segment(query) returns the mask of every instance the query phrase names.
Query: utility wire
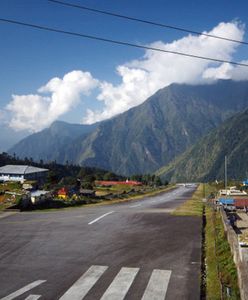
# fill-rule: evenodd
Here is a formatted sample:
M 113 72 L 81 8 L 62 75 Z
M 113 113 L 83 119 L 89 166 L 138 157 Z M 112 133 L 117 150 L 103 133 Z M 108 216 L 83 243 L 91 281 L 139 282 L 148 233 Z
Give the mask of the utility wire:
M 98 13 L 116 17 L 147 24 L 175 30 L 190 33 L 192 34 L 205 36 L 222 40 L 241 44 L 248 45 L 248 42 L 240 40 L 232 39 L 220 36 L 203 33 L 196 31 L 195 31 L 181 27 L 178 27 L 170 25 L 155 22 L 143 19 L 136 18 L 125 15 L 123 15 L 108 11 L 96 9 L 86 6 L 79 5 L 71 3 L 58 0 L 47 0 L 50 2 L 65 6 L 72 7 L 84 10 L 86 10 Z
M 248 64 L 235 62 L 236 61 L 231 61 L 201 56 L 187 53 L 175 51 L 166 50 L 164 49 L 147 46 L 135 44 L 132 43 L 109 39 L 97 36 L 95 36 L 79 33 L 48 27 L 29 23 L 26 23 L 14 20 L 8 19 L 0 18 L 0 22 L 2 22 L 14 24 L 37 29 L 52 32 L 64 34 L 74 36 L 105 42 L 121 45 L 133 47 L 143 49 L 172 54 L 179 55 L 187 57 L 196 58 L 204 60 L 212 61 L 222 63 L 228 63 L 233 65 L 237 65 L 241 66 L 248 67 Z

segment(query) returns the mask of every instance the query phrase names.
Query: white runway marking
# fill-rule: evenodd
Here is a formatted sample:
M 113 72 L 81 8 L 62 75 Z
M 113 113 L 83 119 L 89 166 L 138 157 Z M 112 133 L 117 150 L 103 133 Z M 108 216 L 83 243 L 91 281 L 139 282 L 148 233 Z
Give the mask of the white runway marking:
M 38 281 L 34 281 L 34 282 L 29 284 L 13 293 L 5 297 L 0 299 L 1 300 L 11 300 L 23 294 L 39 285 L 47 281 L 45 280 L 36 280 Z
M 154 270 L 151 276 L 146 289 L 141 300 L 164 300 L 165 298 L 171 274 L 171 271 L 167 270 Z
M 199 262 L 191 262 L 191 264 L 194 264 L 192 265 L 197 264 L 202 264 Z
M 103 275 L 108 268 L 108 266 L 104 266 L 92 265 L 64 294 L 59 300 L 83 300 Z M 140 269 L 136 268 L 122 267 L 118 274 L 113 278 L 111 283 L 101 298 L 101 300 L 123 300 L 126 296 L 138 273 Z M 161 270 L 155 269 L 152 273 L 141 300 L 164 300 L 167 292 L 168 286 L 172 272 L 169 270 Z M 47 281 L 45 280 L 38 280 L 34 282 L 1 299 L 0 300 L 11 300 L 19 297 L 30 290 Z M 36 300 L 41 299 L 42 295 L 29 294 L 31 295 L 25 296 L 25 300 Z
M 24 299 L 27 300 L 36 300 L 40 298 L 42 296 L 40 295 L 30 295 L 26 298 Z
M 115 278 L 102 297 L 101 300 L 120 300 L 124 299 L 125 296 L 129 289 L 137 274 L 139 270 L 139 268 L 127 268 L 123 267 L 120 271 Z
M 133 208 L 141 206 L 141 204 L 136 204 L 138 205 L 133 205 L 129 207 L 132 208 Z
M 108 215 L 113 213 L 115 211 L 110 211 L 112 212 L 109 212 L 99 217 L 88 223 L 88 225 L 90 225 L 98 221 Z
M 107 266 L 91 266 L 72 286 L 59 300 L 80 300 L 84 298 L 84 297 L 95 284 L 102 275 L 108 268 Z

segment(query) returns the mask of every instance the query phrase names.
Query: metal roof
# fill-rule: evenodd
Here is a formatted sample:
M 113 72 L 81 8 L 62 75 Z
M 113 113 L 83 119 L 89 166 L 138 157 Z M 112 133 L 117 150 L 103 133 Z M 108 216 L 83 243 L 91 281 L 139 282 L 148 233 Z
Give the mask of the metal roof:
M 31 197 L 38 197 L 42 195 L 48 194 L 49 192 L 50 191 L 41 190 L 37 190 L 35 191 L 30 193 Z
M 0 174 L 17 174 L 21 175 L 28 174 L 36 173 L 50 171 L 47 169 L 39 168 L 31 166 L 25 165 L 6 165 L 2 167 L 0 167 Z
M 227 204 L 232 205 L 234 204 L 234 199 L 232 198 L 220 198 L 219 201 L 219 203 L 222 203 L 224 205 L 229 205 Z

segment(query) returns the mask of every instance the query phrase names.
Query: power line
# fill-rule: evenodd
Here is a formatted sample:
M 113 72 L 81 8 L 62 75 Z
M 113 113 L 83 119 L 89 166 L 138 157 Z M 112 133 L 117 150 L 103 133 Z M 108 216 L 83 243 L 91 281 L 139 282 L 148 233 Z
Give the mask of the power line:
M 58 33 L 74 36 L 105 42 L 121 45 L 138 48 L 142 49 L 155 51 L 160 52 L 173 54 L 178 55 L 205 60 L 217 62 L 222 63 L 229 63 L 229 64 L 241 66 L 248 67 L 248 64 L 235 62 L 236 61 L 231 61 L 213 58 L 202 56 L 186 53 L 176 51 L 166 50 L 159 48 L 135 44 L 132 43 L 115 40 L 105 38 L 101 37 L 95 36 L 79 33 L 48 27 L 29 23 L 26 23 L 14 20 L 8 19 L 0 18 L 0 22 L 2 22 L 14 24 L 33 28 L 37 29 L 42 30 Z
M 143 23 L 151 25 L 175 30 L 189 33 L 197 35 L 201 35 L 226 41 L 247 45 L 248 45 L 248 42 L 247 42 L 240 40 L 232 39 L 220 36 L 203 33 L 196 31 L 195 31 L 181 27 L 174 26 L 155 22 L 143 19 L 136 18 L 125 15 L 123 15 L 108 11 L 96 9 L 86 6 L 79 5 L 67 2 L 56 0 L 47 0 L 50 2 L 65 6 L 72 7 L 84 10 L 86 10 L 98 13 L 116 17 L 129 20 Z

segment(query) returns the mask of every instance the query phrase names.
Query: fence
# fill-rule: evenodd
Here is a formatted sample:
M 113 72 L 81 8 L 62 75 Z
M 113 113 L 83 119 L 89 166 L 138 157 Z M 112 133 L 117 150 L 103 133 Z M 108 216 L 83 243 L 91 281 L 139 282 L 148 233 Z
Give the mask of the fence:
M 228 241 L 230 245 L 231 251 L 233 255 L 233 258 L 237 268 L 239 285 L 240 289 L 241 299 L 244 300 L 248 300 L 248 263 L 244 258 L 241 250 L 239 244 L 237 235 L 230 224 L 230 223 L 225 212 L 222 207 L 222 209 L 220 210 L 224 227 L 225 233 L 226 231 Z

